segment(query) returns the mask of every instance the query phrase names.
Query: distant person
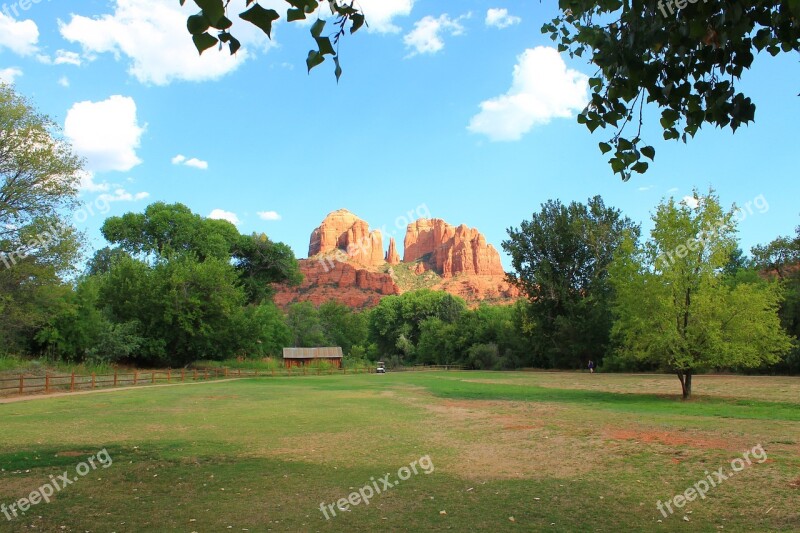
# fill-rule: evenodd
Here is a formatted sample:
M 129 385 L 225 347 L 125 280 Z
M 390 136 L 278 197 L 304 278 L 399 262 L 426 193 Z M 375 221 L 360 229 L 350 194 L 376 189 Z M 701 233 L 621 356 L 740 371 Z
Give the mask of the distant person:
M 594 373 L 595 365 L 595 363 L 591 360 L 589 360 L 588 364 L 588 368 L 590 372 L 590 373 Z

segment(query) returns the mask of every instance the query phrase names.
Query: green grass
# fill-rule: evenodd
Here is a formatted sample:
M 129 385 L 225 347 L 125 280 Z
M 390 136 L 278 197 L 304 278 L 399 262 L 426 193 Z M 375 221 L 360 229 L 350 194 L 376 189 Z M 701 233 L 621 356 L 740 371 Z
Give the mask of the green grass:
M 253 379 L 60 397 L 0 405 L 0 503 L 12 503 L 64 471 L 74 473 L 76 464 L 105 447 L 114 461 L 108 469 L 99 468 L 11 523 L 0 514 L 0 531 L 244 531 L 654 531 L 755 531 L 795 531 L 800 519 L 797 508 L 800 467 L 800 378 L 696 377 L 696 400 L 678 401 L 678 379 L 663 376 L 462 372 L 400 372 L 386 374 Z M 723 467 L 757 444 L 763 444 L 770 460 L 745 469 L 674 515 L 664 519 L 654 505 L 685 490 L 710 471 Z M 387 473 L 391 473 L 427 454 L 436 468 L 430 475 L 419 474 L 326 522 L 319 508 L 321 502 L 332 503 Z
M 75 373 L 88 375 L 92 373 L 99 374 L 113 373 L 113 366 L 109 364 L 75 363 L 39 358 L 26 358 L 14 356 L 0 356 L 0 376 L 6 377 L 21 374 L 39 376 L 44 376 L 47 372 L 70 373 L 74 371 Z

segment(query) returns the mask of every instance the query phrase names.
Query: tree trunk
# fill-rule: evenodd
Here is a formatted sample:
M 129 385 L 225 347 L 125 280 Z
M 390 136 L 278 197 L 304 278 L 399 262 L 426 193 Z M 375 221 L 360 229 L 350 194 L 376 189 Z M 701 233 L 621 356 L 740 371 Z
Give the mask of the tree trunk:
M 692 370 L 686 371 L 678 371 L 677 374 L 679 381 L 680 379 L 682 390 L 682 399 L 686 400 L 690 399 L 691 395 L 692 385 Z

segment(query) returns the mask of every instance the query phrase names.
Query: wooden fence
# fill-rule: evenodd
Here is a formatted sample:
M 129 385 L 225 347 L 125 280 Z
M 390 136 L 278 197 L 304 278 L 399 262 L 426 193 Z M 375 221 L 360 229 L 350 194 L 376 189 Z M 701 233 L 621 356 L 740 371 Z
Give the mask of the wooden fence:
M 218 368 L 168 370 L 148 370 L 116 371 L 112 374 L 94 374 L 86 375 L 73 373 L 69 374 L 48 373 L 44 376 L 20 375 L 14 377 L 0 378 L 0 395 L 69 392 L 126 386 L 152 385 L 159 383 L 172 383 L 206 381 L 229 378 L 250 377 L 285 377 L 311 375 L 356 374 L 375 373 L 375 367 L 351 368 L 330 368 L 326 369 L 310 367 L 282 368 L 268 370 L 257 370 Z M 417 366 L 398 370 L 418 371 L 423 370 L 456 370 L 461 368 L 454 366 L 433 366 L 421 367 Z

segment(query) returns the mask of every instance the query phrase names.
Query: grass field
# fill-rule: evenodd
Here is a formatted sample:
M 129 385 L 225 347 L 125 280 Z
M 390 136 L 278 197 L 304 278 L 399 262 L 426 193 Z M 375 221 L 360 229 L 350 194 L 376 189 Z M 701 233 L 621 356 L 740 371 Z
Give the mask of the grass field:
M 255 379 L 87 394 L 0 404 L 0 504 L 10 505 L 65 472 L 76 478 L 76 465 L 105 448 L 114 462 L 106 468 L 102 465 L 11 522 L 0 513 L 0 531 L 197 531 L 719 531 L 798 531 L 800 520 L 800 378 L 697 376 L 694 401 L 679 401 L 677 377 L 559 373 L 406 372 L 372 375 Z M 729 478 L 666 518 L 656 509 L 656 502 L 669 500 L 721 468 Z M 378 486 L 387 472 L 399 484 L 326 520 L 319 504 L 332 504 L 367 485 Z M 734 474 L 731 462 L 760 444 L 767 455 Z M 399 482 L 398 470 L 414 462 L 418 472 Z

